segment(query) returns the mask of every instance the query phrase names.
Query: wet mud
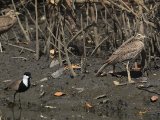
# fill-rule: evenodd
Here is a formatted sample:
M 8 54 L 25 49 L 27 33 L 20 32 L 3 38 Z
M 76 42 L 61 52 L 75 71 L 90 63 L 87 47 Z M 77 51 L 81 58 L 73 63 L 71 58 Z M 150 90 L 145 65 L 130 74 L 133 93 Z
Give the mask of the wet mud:
M 50 75 L 60 68 L 58 65 L 52 68 L 49 68 L 50 63 L 51 59 L 48 60 L 44 54 L 37 62 L 33 53 L 25 51 L 20 54 L 21 50 L 17 48 L 2 44 L 5 49 L 4 53 L 0 53 L 0 96 L 0 117 L 5 120 L 13 120 L 17 119 L 24 120 L 37 120 L 41 119 L 50 120 L 104 120 L 160 120 L 160 102 L 159 98 L 155 103 L 150 101 L 151 96 L 155 95 L 159 96 L 160 92 L 160 73 L 159 69 L 153 69 L 147 73 L 149 73 L 147 78 L 145 77 L 146 82 L 142 83 L 141 81 L 145 78 L 139 73 L 132 72 L 133 80 L 137 83 L 133 84 L 128 84 L 121 86 L 115 86 L 112 81 L 127 82 L 127 78 L 124 66 L 120 64 L 115 68 L 119 73 L 123 72 L 124 74 L 120 77 L 109 75 L 102 77 L 95 77 L 95 71 L 101 66 L 104 61 L 104 57 L 90 57 L 86 60 L 88 65 L 87 67 L 88 73 L 81 74 L 80 70 L 76 70 L 78 77 L 72 78 L 69 70 L 64 70 L 62 75 L 55 79 Z M 32 73 L 32 79 L 31 81 L 32 85 L 30 89 L 24 93 L 20 94 L 20 103 L 19 100 L 19 95 L 16 96 L 16 102 L 12 104 L 14 91 L 3 91 L 4 87 L 8 84 L 7 80 L 12 80 L 21 79 L 23 74 L 26 70 Z M 64 95 L 58 97 L 53 94 L 58 91 L 64 92 Z M 113 69 L 110 65 L 104 70 L 107 72 Z M 31 45 L 25 45 L 29 48 L 34 48 L 34 43 L 31 43 Z M 146 89 L 138 89 L 137 86 L 146 86 Z M 24 57 L 28 59 L 26 60 L 20 59 L 15 57 Z M 80 63 L 80 58 L 75 63 Z M 42 80 L 43 78 L 47 78 L 47 80 Z M 137 75 L 137 77 L 133 76 Z

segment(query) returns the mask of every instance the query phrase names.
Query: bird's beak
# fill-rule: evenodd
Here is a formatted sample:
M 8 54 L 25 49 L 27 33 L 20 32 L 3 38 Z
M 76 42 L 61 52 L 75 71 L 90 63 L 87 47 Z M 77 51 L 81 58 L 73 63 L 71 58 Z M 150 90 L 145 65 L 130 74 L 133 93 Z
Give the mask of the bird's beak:
M 20 15 L 22 13 L 16 12 L 15 13 L 16 15 Z

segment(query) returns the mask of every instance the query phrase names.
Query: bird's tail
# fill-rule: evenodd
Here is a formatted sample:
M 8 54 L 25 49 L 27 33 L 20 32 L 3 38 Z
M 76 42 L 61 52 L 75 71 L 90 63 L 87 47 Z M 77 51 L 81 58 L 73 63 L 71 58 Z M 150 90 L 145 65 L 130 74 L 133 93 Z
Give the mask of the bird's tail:
M 106 67 L 108 66 L 109 62 L 105 62 L 101 68 L 97 71 L 96 76 L 99 76 L 101 73 L 105 68 Z

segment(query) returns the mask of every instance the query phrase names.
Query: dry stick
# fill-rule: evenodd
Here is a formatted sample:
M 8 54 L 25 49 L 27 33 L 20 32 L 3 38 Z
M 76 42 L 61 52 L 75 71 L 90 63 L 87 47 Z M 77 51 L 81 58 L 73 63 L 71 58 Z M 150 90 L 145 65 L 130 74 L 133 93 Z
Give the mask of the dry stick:
M 157 27 L 154 23 L 147 20 L 144 16 L 144 14 L 142 14 L 143 19 L 146 24 L 151 26 L 155 28 L 157 28 Z
M 126 6 L 124 7 L 128 7 L 127 8 L 131 13 L 137 17 L 140 17 L 127 5 L 124 1 L 120 0 L 119 1 L 124 5 Z
M 10 57 L 16 59 L 20 59 L 27 60 L 27 58 L 23 57 Z
M 116 20 L 115 15 L 113 16 L 111 15 L 111 18 L 112 18 L 112 26 L 115 26 L 113 27 L 113 31 L 114 31 L 112 35 L 112 44 L 113 44 L 113 46 L 115 48 L 117 47 L 117 44 L 116 44 L 117 42 L 116 42 L 116 36 L 117 34 L 116 34 L 116 28 L 118 28 L 118 25 L 117 25 L 117 20 Z M 112 6 L 112 11 L 114 11 L 115 12 L 115 8 L 114 8 L 115 6 Z M 115 13 L 114 13 L 115 14 Z
M 113 29 L 113 25 L 112 27 L 111 25 L 108 21 L 107 16 L 107 11 L 108 11 L 107 7 L 103 4 L 102 4 L 105 8 L 105 15 L 104 17 L 101 11 L 100 14 L 103 21 L 106 25 L 106 27 L 105 28 L 107 29 L 107 34 L 108 32 L 107 26 L 108 28 L 108 26 L 112 29 Z
M 158 6 L 160 6 L 160 1 L 159 3 L 155 3 L 157 4 L 153 7 L 152 6 L 152 10 L 151 8 L 146 15 L 147 17 L 148 15 L 151 16 L 149 14 L 151 13 L 152 15 L 152 12 L 156 9 L 157 9 Z
M 159 95 L 160 95 L 160 93 L 158 93 L 158 92 L 147 89 L 143 88 L 137 87 L 139 90 L 143 90 L 149 92 L 149 93 L 153 93 Z
M 113 29 L 113 25 L 112 27 L 111 25 L 107 20 L 107 16 L 106 18 L 107 14 L 106 9 L 105 12 L 105 16 L 104 18 L 102 12 L 100 12 L 101 17 L 103 21 L 106 25 L 107 26 L 108 26 Z
M 97 26 L 94 26 L 93 28 L 95 37 L 94 42 L 95 40 L 95 46 L 97 47 L 99 43 L 99 38 Z M 91 13 L 91 18 L 93 22 L 97 23 L 97 19 L 96 21 L 97 15 L 96 17 L 97 13 L 96 15 L 95 12 L 98 12 L 95 10 L 95 11 L 94 13 L 94 10 L 93 6 L 90 7 Z M 101 53 L 100 52 L 100 49 L 98 47 L 97 54 Z M 96 7 L 94 8 L 96 9 Z
M 81 56 L 81 73 L 84 73 L 86 70 L 86 53 L 85 40 L 86 35 L 84 31 L 82 32 L 83 36 L 83 56 Z M 83 24 L 84 26 L 83 21 L 83 17 L 81 13 L 81 29 L 83 29 Z
M 50 32 L 47 34 L 48 36 L 47 40 L 46 40 L 45 50 L 44 51 L 45 53 L 47 53 L 47 57 L 49 58 L 49 52 L 50 52 L 50 44 L 51 44 L 51 33 Z M 50 19 L 49 19 L 49 23 L 47 22 L 45 23 L 47 25 L 50 27 L 51 30 L 53 30 L 53 26 L 54 26 L 55 22 L 52 23 L 51 21 L 53 17 L 50 17 Z M 48 24 L 47 23 L 48 23 Z
M 101 3 L 102 0 L 73 0 L 75 4 L 76 3 L 79 4 L 77 3 L 82 4 L 83 4 L 87 2 L 92 3 Z M 53 0 L 55 5 L 56 5 L 62 0 Z M 110 2 L 107 0 L 103 0 L 104 3 L 110 5 Z
M 61 22 L 61 26 L 62 30 L 61 33 L 62 31 L 62 36 L 64 44 L 64 49 L 66 57 L 67 62 L 70 70 L 73 76 L 74 76 L 75 78 L 76 74 L 73 69 L 70 61 L 67 49 L 67 44 L 66 43 L 64 31 L 62 21 Z
M 127 31 L 125 18 L 125 13 L 122 14 L 122 18 L 124 29 L 123 28 L 125 36 L 127 39 L 128 34 L 127 36 Z
M 23 47 L 24 46 L 20 46 L 9 43 L 6 42 L 6 44 L 11 46 L 23 49 L 31 52 L 35 53 L 35 51 L 31 49 Z
M 7 33 L 3 33 L 1 36 L 1 38 L 5 40 L 5 41 L 9 41 L 9 38 Z M 11 29 L 12 29 L 12 28 L 11 27 Z
M 29 34 L 28 36 L 27 33 L 26 33 L 22 24 L 18 16 L 19 15 L 16 15 L 19 25 L 27 41 L 30 42 Z M 12 3 L 15 11 L 16 11 L 16 7 L 14 1 L 15 0 L 12 0 Z
M 143 21 L 140 21 L 139 29 L 139 33 L 144 34 L 144 25 Z M 142 16 L 143 16 L 143 11 L 142 6 L 139 5 L 139 14 Z M 144 17 L 142 17 L 142 18 L 143 18 Z
M 128 16 L 126 16 L 126 19 L 129 32 L 129 36 L 131 36 L 132 33 L 131 28 L 130 21 Z
M 100 42 L 98 46 L 96 46 L 96 47 L 92 52 L 90 55 L 91 56 L 95 53 L 102 43 L 108 39 L 110 37 L 108 36 L 106 37 Z
M 151 50 L 154 56 L 154 64 L 156 60 L 155 59 L 156 55 L 155 54 L 155 44 L 154 46 L 155 41 L 155 37 L 154 33 L 152 33 L 153 39 L 151 41 L 151 46 L 152 50 Z
M 98 33 L 98 28 L 96 27 L 98 26 L 94 27 L 95 36 L 95 40 L 96 46 L 97 47 L 100 41 L 100 37 Z M 94 4 L 94 8 L 95 12 L 94 13 L 96 14 L 92 14 L 95 16 L 93 18 L 95 19 L 95 23 L 97 23 L 98 19 L 97 7 L 95 3 Z M 100 53 L 100 50 L 102 49 L 98 48 L 97 51 L 97 53 Z
M 58 51 L 60 52 L 58 52 L 60 64 L 61 67 L 62 65 L 62 56 L 60 51 L 62 47 L 61 42 L 60 36 L 61 37 L 60 35 L 62 34 L 59 34 L 58 39 L 59 39 L 58 42 Z M 59 14 L 59 18 L 60 20 L 59 21 L 61 22 L 61 26 L 59 23 L 58 26 L 59 24 L 57 31 L 58 34 L 58 30 L 60 32 L 59 28 L 60 30 L 60 26 L 63 27 L 62 25 L 62 21 L 62 17 L 60 17 L 60 12 Z
M 36 21 L 36 60 L 40 59 L 39 58 L 39 49 L 40 51 L 39 45 L 38 32 L 38 12 L 37 8 L 38 10 L 37 5 L 37 0 L 35 0 L 35 7 Z
M 151 11 L 144 5 L 144 4 L 143 0 L 134 0 L 134 2 L 138 4 L 138 5 L 143 7 L 146 11 L 147 12 Z
M 83 36 L 83 40 L 84 52 L 84 58 L 86 58 L 86 52 L 85 39 L 86 36 L 84 31 L 82 32 Z M 81 29 L 83 29 L 83 17 L 81 13 Z
M 64 42 L 64 50 L 66 55 L 66 59 L 71 72 L 74 77 L 76 76 L 76 74 L 73 69 L 71 63 L 69 59 L 69 57 L 66 45 L 65 40 Z
M 131 13 L 137 17 L 139 16 L 133 11 L 131 10 L 133 9 L 129 9 L 129 10 L 121 5 L 120 5 L 116 3 L 111 0 L 109 0 L 112 4 L 118 7 L 123 10 L 128 11 L 126 12 Z
M 57 50 L 58 48 L 54 43 L 50 42 L 50 44 L 54 46 Z M 61 49 L 60 51 L 64 56 L 65 54 Z
M 28 20 L 28 18 L 25 14 L 25 29 L 28 35 L 29 35 L 29 29 L 30 31 Z
M 68 23 L 66 24 L 66 28 L 68 32 L 73 36 L 73 33 L 72 33 L 71 29 L 69 29 L 69 27 L 71 24 L 69 24 L 69 22 L 67 21 L 67 19 L 65 21 L 66 21 L 66 23 Z M 68 25 L 67 24 L 68 24 Z
M 60 39 L 61 41 L 60 36 L 59 34 L 58 39 L 59 39 L 58 44 L 58 50 L 59 52 L 58 53 L 60 65 L 61 67 L 63 63 L 62 62 L 62 55 L 60 51 L 62 47 L 60 43 L 61 42 Z
M 50 43 L 51 44 L 51 33 L 49 32 L 49 33 L 47 32 L 47 34 L 46 34 L 46 39 L 45 40 L 46 40 L 46 42 L 44 46 L 44 50 L 43 51 L 44 53 L 47 53 L 47 56 L 49 58 Z M 52 14 L 51 14 L 51 17 L 49 17 L 49 19 L 45 21 L 45 28 L 47 28 L 48 25 L 51 28 L 51 30 L 53 30 L 53 26 L 54 26 L 54 24 L 52 24 L 51 20 L 52 20 L 54 17 L 52 16 Z M 44 15 L 46 17 L 47 16 L 45 11 L 45 7 L 43 7 L 43 10 L 44 10 Z M 45 6 L 44 4 L 43 6 Z M 44 2 L 44 0 L 43 1 Z M 48 22 L 48 21 L 50 21 Z M 54 23 L 56 23 L 54 22 Z M 48 12 L 48 11 L 47 11 Z M 51 12 L 50 12 L 51 13 Z M 49 14 L 49 13 L 48 13 Z M 48 35 L 48 36 L 47 36 Z
M 28 10 L 25 8 L 25 9 L 27 12 L 32 22 L 36 25 L 36 23 L 34 19 L 32 17 Z M 44 34 L 44 30 L 43 32 L 39 26 L 38 24 L 38 29 L 41 33 L 45 39 L 47 39 L 46 35 Z
M 118 32 L 122 27 L 121 26 L 120 20 L 118 18 L 116 13 L 114 13 L 113 16 L 113 20 L 117 21 L 114 23 L 117 29 Z M 116 39 L 120 39 L 119 38 L 120 35 L 118 34 L 121 34 L 115 31 L 115 41 L 114 41 L 116 46 L 117 46 L 117 42 Z M 118 35 L 119 35 L 119 36 L 118 37 Z
M 147 48 L 149 49 L 148 52 L 149 54 L 148 57 L 149 55 L 148 59 L 149 67 L 151 67 L 151 47 Z
M 72 42 L 75 38 L 76 39 L 78 35 L 84 31 L 85 31 L 94 25 L 94 23 L 91 24 L 87 26 L 83 29 L 79 30 L 72 38 L 72 39 L 68 42 L 67 47 L 71 41 Z
M 58 40 L 52 32 L 51 29 L 47 27 L 47 29 L 51 34 L 54 39 L 58 42 L 59 40 L 59 38 Z M 54 47 L 58 49 L 58 47 L 54 44 L 51 42 L 51 43 Z M 73 55 L 73 56 L 78 57 L 76 56 L 71 52 L 67 49 L 67 51 Z M 59 42 L 61 46 L 65 47 L 64 46 L 61 42 Z M 60 50 L 62 54 L 63 52 L 64 56 L 66 54 L 64 52 Z
M 89 23 L 89 3 L 87 3 L 86 14 L 87 18 L 86 16 L 87 20 L 86 23 L 88 27 Z
M 158 35 L 155 35 L 155 38 L 157 42 L 157 48 L 160 54 L 160 41 L 158 39 Z
M 0 52 L 2 53 L 3 52 L 2 47 L 1 41 L 0 43 Z
M 18 37 L 15 31 L 12 30 L 13 33 L 15 37 L 17 43 L 19 43 Z

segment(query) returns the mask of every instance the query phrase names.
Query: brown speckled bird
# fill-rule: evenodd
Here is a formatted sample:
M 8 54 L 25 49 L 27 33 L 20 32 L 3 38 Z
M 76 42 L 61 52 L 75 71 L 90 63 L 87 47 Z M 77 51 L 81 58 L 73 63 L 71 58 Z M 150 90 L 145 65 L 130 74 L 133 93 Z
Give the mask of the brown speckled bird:
M 98 71 L 96 74 L 96 76 L 99 76 L 103 69 L 109 65 L 111 65 L 115 66 L 116 63 L 120 63 L 124 61 L 127 61 L 126 70 L 127 70 L 128 80 L 129 83 L 133 83 L 134 81 L 131 80 L 130 71 L 128 65 L 129 67 L 129 61 L 136 58 L 136 57 L 144 48 L 144 38 L 146 37 L 141 34 L 137 34 L 137 35 L 132 37 L 126 41 L 114 52 L 113 53 L 100 69 Z
M 4 16 L 0 16 L 0 34 L 7 32 L 16 22 L 17 21 L 16 14 L 18 15 L 21 13 L 16 12 L 13 10 L 9 10 Z

